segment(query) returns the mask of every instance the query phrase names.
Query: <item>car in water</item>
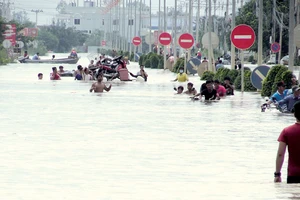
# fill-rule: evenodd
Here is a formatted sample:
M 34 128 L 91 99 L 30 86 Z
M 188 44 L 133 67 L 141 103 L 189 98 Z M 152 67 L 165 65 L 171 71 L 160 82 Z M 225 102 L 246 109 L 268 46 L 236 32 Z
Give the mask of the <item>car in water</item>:
M 280 64 L 283 65 L 288 65 L 289 61 L 289 55 L 284 56 L 280 61 Z

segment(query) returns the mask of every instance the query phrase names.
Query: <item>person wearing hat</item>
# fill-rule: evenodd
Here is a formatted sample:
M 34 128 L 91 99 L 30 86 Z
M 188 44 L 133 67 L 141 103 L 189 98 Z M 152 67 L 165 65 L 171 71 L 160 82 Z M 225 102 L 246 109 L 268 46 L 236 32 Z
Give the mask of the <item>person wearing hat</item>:
M 279 144 L 278 147 L 276 159 L 276 163 L 274 177 L 274 182 L 280 182 L 282 181 L 281 176 L 281 171 L 284 160 L 286 149 L 288 146 L 288 155 L 287 178 L 287 183 L 289 184 L 296 183 L 300 183 L 300 155 L 299 157 L 300 149 L 300 144 L 299 146 L 300 140 L 300 102 L 298 102 L 293 105 L 294 116 L 296 119 L 296 123 L 287 127 L 283 129 L 278 139 Z
M 278 102 L 279 103 L 275 103 L 275 105 L 277 105 L 279 110 L 283 112 L 292 112 L 293 107 L 295 103 L 300 101 L 300 87 L 296 86 L 295 86 L 292 88 L 293 94 L 287 96 L 283 99 Z M 286 110 L 283 105 L 285 104 L 286 106 Z

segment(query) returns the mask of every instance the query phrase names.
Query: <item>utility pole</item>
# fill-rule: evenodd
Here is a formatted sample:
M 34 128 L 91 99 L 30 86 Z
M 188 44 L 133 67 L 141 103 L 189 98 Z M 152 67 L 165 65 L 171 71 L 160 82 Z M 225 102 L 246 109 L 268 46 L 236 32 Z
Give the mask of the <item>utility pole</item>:
M 161 0 L 159 0 L 159 6 L 158 21 L 158 29 L 156 41 L 157 41 L 157 55 L 160 55 L 160 51 L 158 38 L 160 33 L 161 27 Z
M 143 45 L 142 38 L 142 0 L 140 0 L 140 4 L 139 9 L 140 13 L 139 11 L 139 34 L 138 34 L 141 39 L 141 44 L 139 46 L 139 51 L 137 52 L 142 53 L 142 48 L 143 50 L 142 45 L 143 47 L 142 43 Z
M 164 0 L 164 32 L 168 31 L 167 30 L 167 12 L 166 8 L 167 10 L 166 1 L 168 0 Z M 166 62 L 166 57 L 167 49 L 166 45 L 164 45 L 164 71 L 167 67 Z
M 263 0 L 259 0 L 259 9 L 258 26 L 258 59 L 257 63 L 259 67 L 262 63 L 263 50 L 262 50 L 263 48 L 262 47 L 263 39 L 262 35 L 263 37 Z
M 122 15 L 122 20 L 123 18 L 122 22 L 123 20 L 122 27 L 122 31 L 124 35 L 125 36 L 121 36 L 122 48 L 120 48 L 124 51 L 123 52 L 127 51 L 126 49 L 126 45 L 125 41 L 127 41 L 127 39 L 125 35 L 125 26 L 126 28 L 125 23 L 126 23 L 125 10 L 125 0 L 123 0 Z M 126 38 L 125 40 L 123 39 Z
M 149 28 L 149 35 L 150 33 L 149 42 L 149 52 L 152 52 L 152 17 L 151 13 L 152 5 L 152 0 L 148 0 L 150 1 L 149 4 L 150 4 L 149 9 L 149 15 L 150 21 L 149 25 L 150 23 Z
M 175 0 L 175 7 L 174 14 L 175 12 L 174 19 L 175 19 L 174 23 L 175 29 L 174 33 L 175 33 L 174 35 L 173 48 L 174 64 L 174 66 L 177 60 L 177 0 Z
M 281 19 L 280 23 L 281 21 L 280 26 L 280 36 L 279 41 L 280 47 L 283 47 L 282 46 L 282 38 L 283 24 L 283 13 L 281 13 Z M 280 63 L 281 57 L 281 53 L 282 49 L 281 51 L 282 48 L 281 48 L 279 49 L 278 62 L 279 63 Z
M 193 37 L 193 28 L 192 23 L 193 19 L 192 21 L 193 9 L 192 10 L 193 6 L 192 8 L 193 2 L 193 0 L 189 0 L 189 11 L 188 9 L 189 15 L 189 19 L 188 17 L 189 25 L 188 23 L 189 28 L 189 32 Z M 189 61 L 191 57 L 191 49 L 188 49 L 188 56 L 187 61 Z
M 275 39 L 276 35 L 276 19 L 275 21 L 276 13 L 276 0 L 273 0 L 273 20 L 272 35 L 272 41 L 273 43 L 276 42 L 276 37 Z
M 133 19 L 132 12 L 132 0 L 129 0 L 130 6 L 130 35 L 129 40 L 130 50 L 129 59 L 131 59 L 132 49 L 132 38 L 133 40 L 132 32 L 132 27 L 134 22 L 135 24 L 135 19 Z
M 235 27 L 235 16 L 236 10 L 235 5 L 236 7 L 235 0 L 232 0 L 232 13 L 231 28 L 231 32 Z M 231 69 L 235 69 L 235 47 L 231 41 Z
M 198 44 L 199 40 L 199 27 L 200 21 L 199 23 L 200 13 L 200 0 L 198 0 L 197 2 L 197 6 L 196 21 L 196 46 Z
M 37 28 L 38 17 L 38 13 L 43 12 L 43 10 L 31 10 L 31 12 L 35 12 L 36 16 L 36 26 Z
M 215 70 L 215 69 L 212 62 L 213 61 L 213 57 L 212 40 L 211 34 L 212 30 L 212 21 L 211 10 L 212 6 L 211 4 L 211 0 L 209 0 L 209 9 L 208 7 L 209 14 L 209 18 L 208 29 L 209 35 L 208 40 L 209 40 L 208 57 L 208 65 L 209 71 L 210 69 L 213 73 Z
M 295 19 L 295 11 L 294 7 L 295 3 L 295 0 L 290 0 L 289 3 L 289 66 L 289 70 L 293 72 L 294 68 L 294 64 L 295 48 L 294 37 Z

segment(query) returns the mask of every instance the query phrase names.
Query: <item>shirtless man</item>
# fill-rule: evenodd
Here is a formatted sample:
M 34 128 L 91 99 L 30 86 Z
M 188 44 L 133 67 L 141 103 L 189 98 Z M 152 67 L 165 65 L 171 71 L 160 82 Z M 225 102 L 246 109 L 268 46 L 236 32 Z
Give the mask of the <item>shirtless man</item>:
M 196 95 L 197 93 L 196 89 L 193 87 L 193 83 L 189 82 L 187 85 L 187 91 L 183 92 L 186 94 L 191 95 Z
M 100 93 L 98 92 L 102 93 L 103 91 L 104 90 L 108 92 L 109 91 L 110 91 L 112 85 L 110 83 L 109 87 L 105 87 L 107 86 L 101 81 L 103 81 L 103 77 L 100 73 L 97 78 L 97 82 L 92 84 L 90 91 L 90 92 L 94 91 L 96 93 Z

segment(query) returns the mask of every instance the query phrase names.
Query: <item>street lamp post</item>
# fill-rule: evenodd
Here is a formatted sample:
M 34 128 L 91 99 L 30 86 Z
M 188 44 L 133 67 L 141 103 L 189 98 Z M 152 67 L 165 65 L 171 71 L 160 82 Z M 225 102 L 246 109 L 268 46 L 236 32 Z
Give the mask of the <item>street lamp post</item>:
M 43 12 L 43 10 L 31 10 L 32 13 L 33 11 L 36 15 L 36 26 L 37 28 L 38 17 L 38 13 Z

